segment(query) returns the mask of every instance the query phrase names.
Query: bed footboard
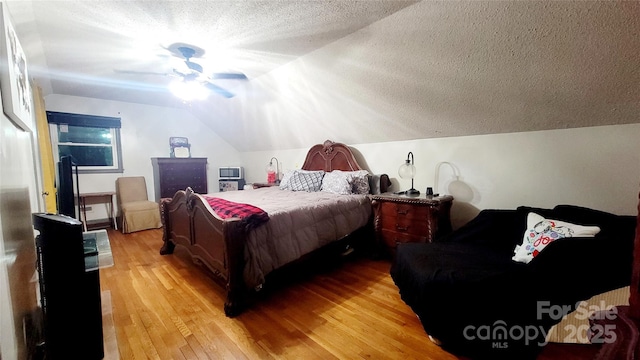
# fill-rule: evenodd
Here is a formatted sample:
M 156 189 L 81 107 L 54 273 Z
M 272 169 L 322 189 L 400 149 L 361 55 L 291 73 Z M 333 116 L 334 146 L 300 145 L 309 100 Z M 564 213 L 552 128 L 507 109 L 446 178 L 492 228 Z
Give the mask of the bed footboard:
M 204 266 L 213 273 L 214 277 L 226 290 L 226 300 L 224 308 L 226 315 L 230 317 L 238 315 L 245 305 L 248 292 L 245 285 L 243 274 L 244 245 L 246 232 L 239 219 L 234 218 L 223 220 L 214 213 L 204 198 L 187 188 L 186 191 L 178 191 L 172 200 L 162 200 L 161 207 L 162 220 L 164 226 L 163 245 L 160 251 L 162 255 L 172 254 L 176 245 L 182 246 L 187 250 L 194 262 Z
M 163 229 L 163 245 L 160 251 L 160 255 L 172 254 L 176 244 L 181 244 L 187 246 L 190 242 L 190 220 L 186 205 L 186 195 L 185 191 L 178 191 L 172 199 L 162 199 L 160 204 L 161 218 Z

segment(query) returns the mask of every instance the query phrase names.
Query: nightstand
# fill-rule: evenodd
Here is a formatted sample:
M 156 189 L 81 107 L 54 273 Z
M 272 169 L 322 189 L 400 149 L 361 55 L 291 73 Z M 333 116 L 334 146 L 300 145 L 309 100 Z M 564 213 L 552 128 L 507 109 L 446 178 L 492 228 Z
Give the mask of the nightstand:
M 279 183 L 252 183 L 253 188 L 255 189 L 265 187 L 279 186 Z
M 397 195 L 390 192 L 371 196 L 374 213 L 374 227 L 378 245 L 386 247 L 390 255 L 395 255 L 395 249 L 398 243 L 415 242 L 431 242 L 436 238 L 451 231 L 450 213 L 453 197 L 448 195 L 434 197 L 425 195 L 415 196 Z

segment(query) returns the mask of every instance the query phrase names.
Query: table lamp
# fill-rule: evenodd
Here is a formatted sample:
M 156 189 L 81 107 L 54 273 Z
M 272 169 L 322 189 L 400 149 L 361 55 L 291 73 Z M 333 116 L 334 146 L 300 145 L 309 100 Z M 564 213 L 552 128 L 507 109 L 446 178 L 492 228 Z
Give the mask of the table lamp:
M 277 158 L 273 157 L 272 157 L 269 163 L 266 168 L 267 176 L 267 182 L 270 183 L 279 183 L 278 174 L 278 166 L 279 164 Z M 273 160 L 277 161 L 276 162 L 275 168 L 273 165 Z
M 414 178 L 416 171 L 414 164 L 414 158 L 412 152 L 409 152 L 406 161 L 400 167 L 398 171 L 399 176 L 404 179 L 411 178 L 411 188 L 403 193 L 407 195 L 412 196 L 418 195 L 421 193 L 414 188 Z

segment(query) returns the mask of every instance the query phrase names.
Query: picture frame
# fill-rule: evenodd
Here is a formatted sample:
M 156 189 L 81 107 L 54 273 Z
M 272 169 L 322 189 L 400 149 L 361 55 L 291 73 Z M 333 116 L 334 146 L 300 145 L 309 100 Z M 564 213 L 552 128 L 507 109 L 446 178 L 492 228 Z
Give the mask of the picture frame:
M 0 54 L 2 66 L 0 66 L 0 89 L 2 97 L 2 102 L 3 112 L 20 128 L 25 131 L 33 132 L 35 127 L 34 121 L 33 96 L 28 75 L 26 58 L 23 50 L 11 21 L 5 2 L 0 2 L 0 28 L 2 32 L 0 35 Z

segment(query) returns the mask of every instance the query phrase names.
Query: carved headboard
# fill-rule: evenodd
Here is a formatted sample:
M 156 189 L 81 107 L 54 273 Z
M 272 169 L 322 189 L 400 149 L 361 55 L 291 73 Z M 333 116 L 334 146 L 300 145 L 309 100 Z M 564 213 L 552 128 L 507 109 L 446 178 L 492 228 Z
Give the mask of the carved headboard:
M 307 154 L 304 164 L 302 165 L 302 169 L 307 170 L 324 170 L 325 172 L 329 172 L 333 170 L 354 171 L 363 169 L 357 162 L 351 150 L 344 144 L 327 140 L 322 144 L 318 144 L 311 147 Z
M 327 140 L 322 144 L 313 145 L 308 152 L 304 163 L 301 169 L 308 170 L 322 170 L 329 172 L 334 170 L 351 171 L 364 170 L 357 162 L 352 152 L 347 145 Z M 376 177 L 374 181 L 379 181 L 379 192 L 387 192 L 391 184 L 389 178 L 386 174 L 382 174 Z

